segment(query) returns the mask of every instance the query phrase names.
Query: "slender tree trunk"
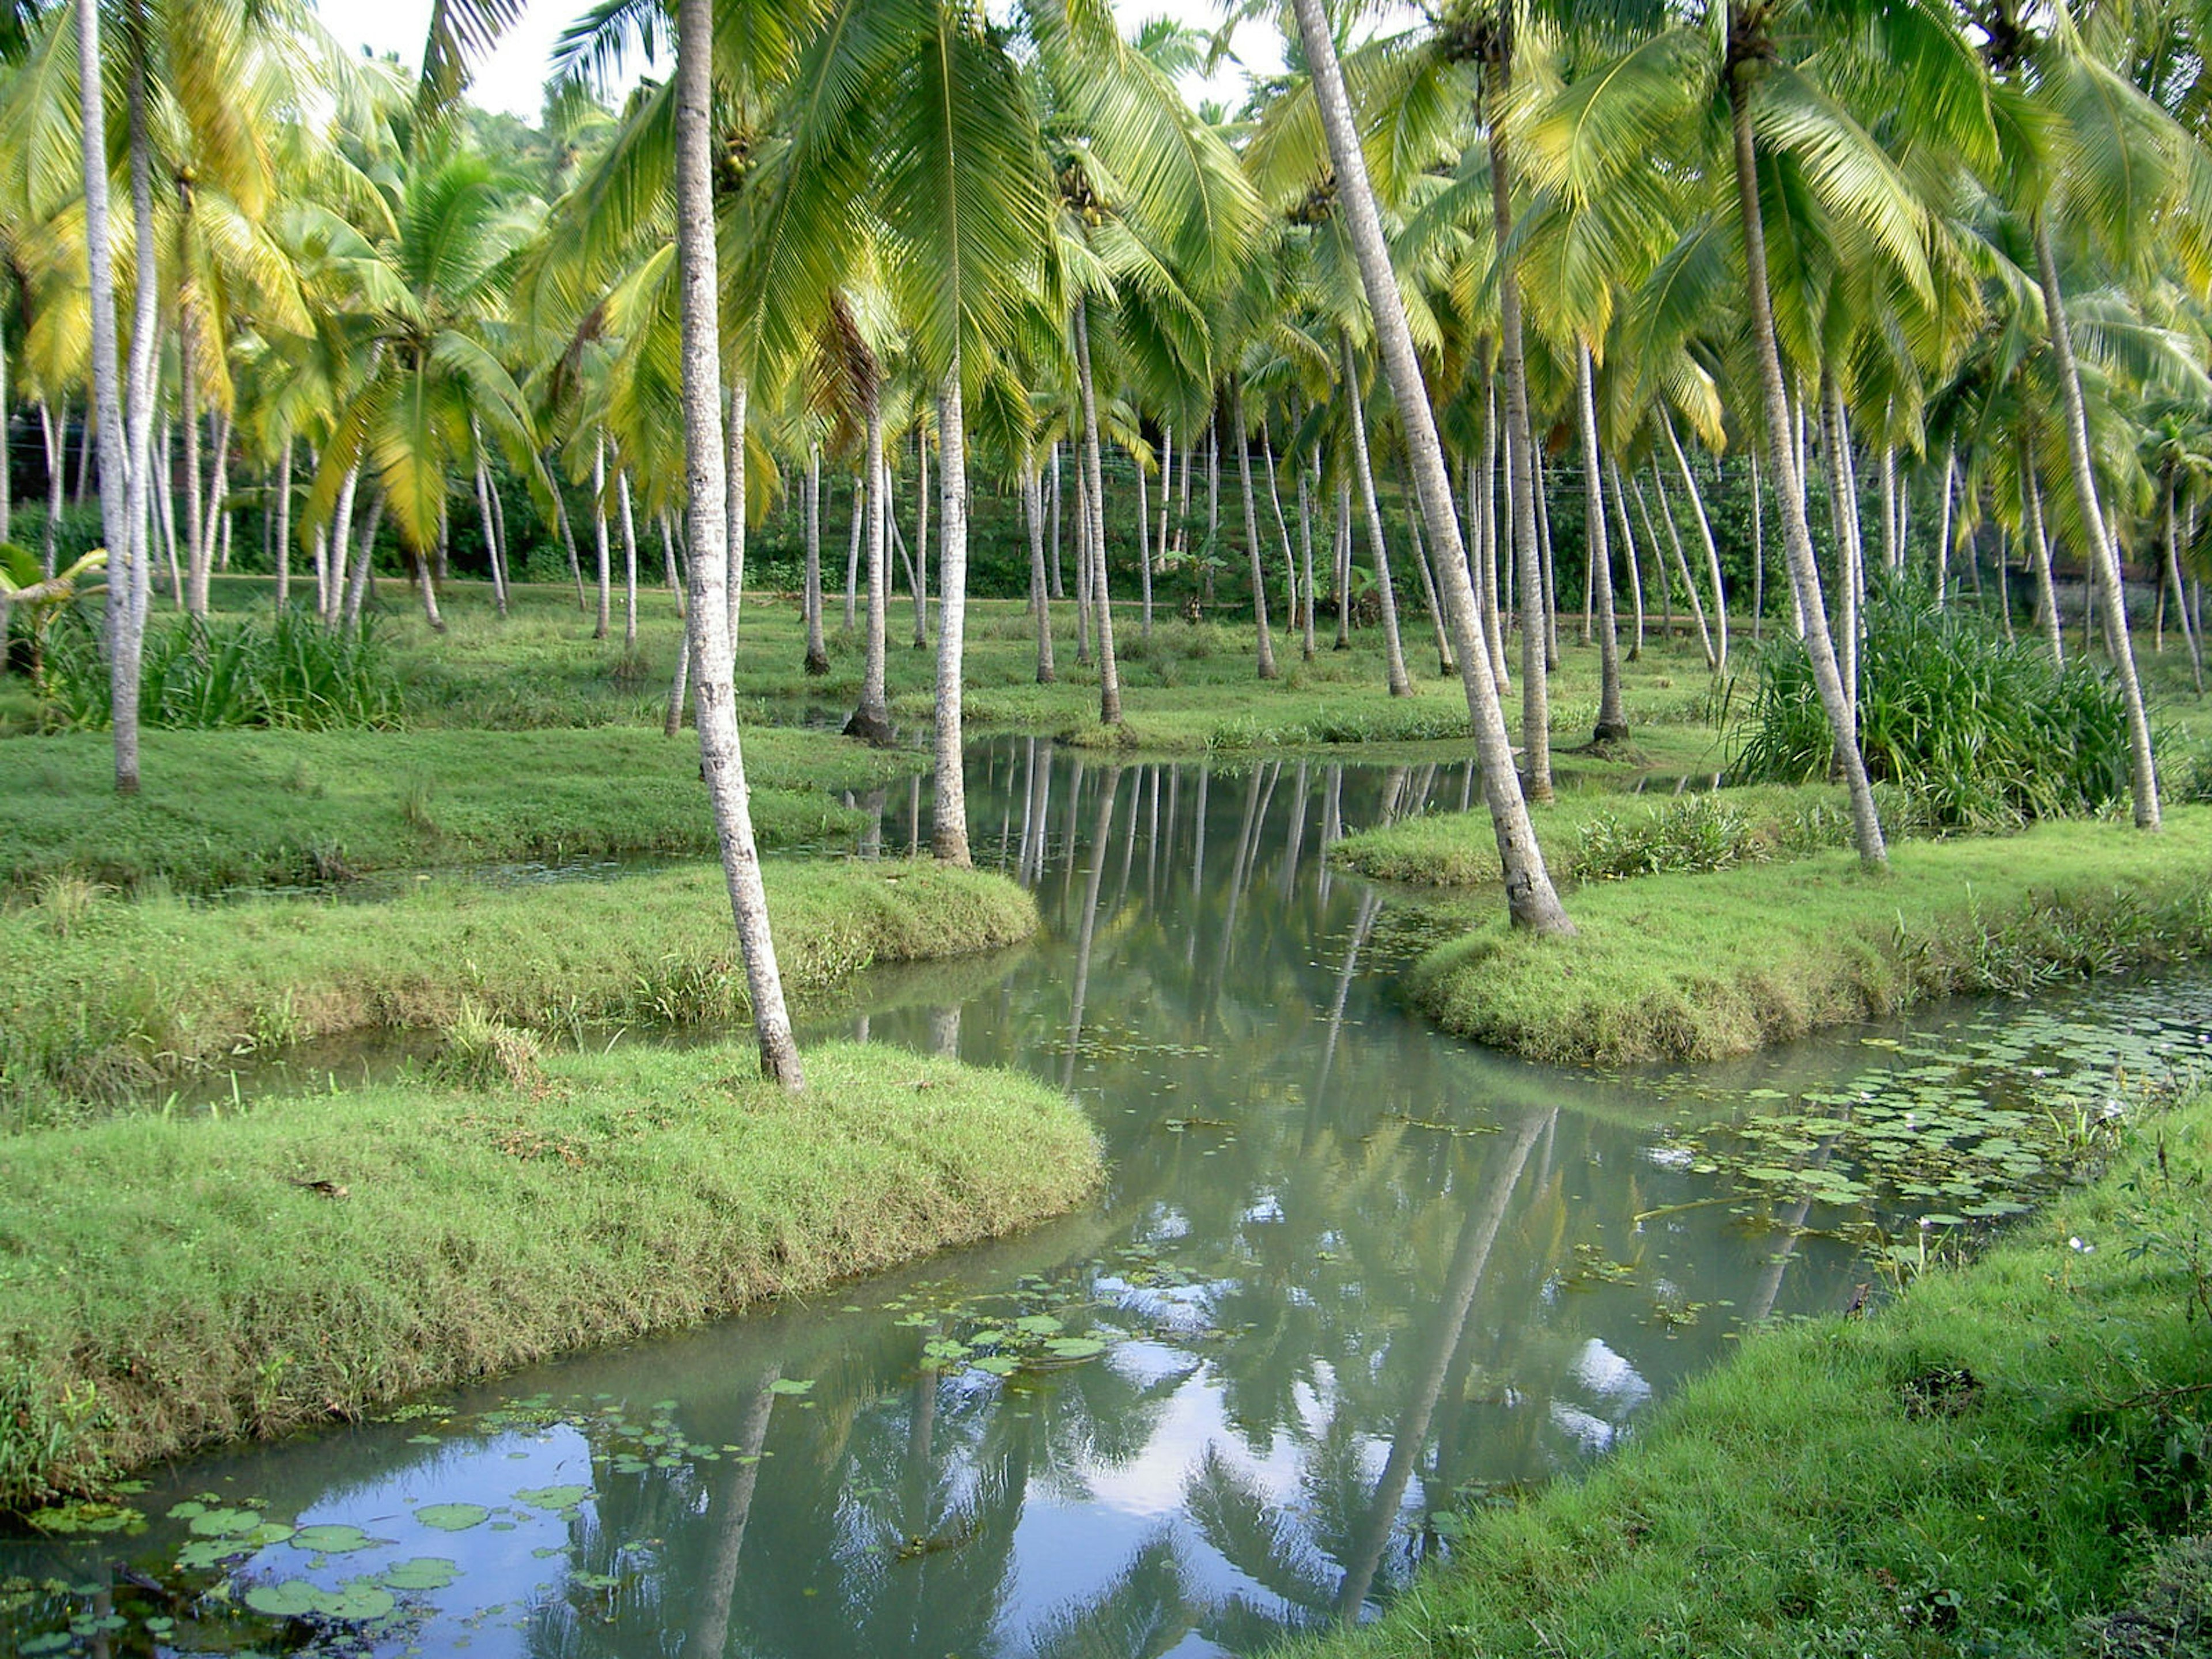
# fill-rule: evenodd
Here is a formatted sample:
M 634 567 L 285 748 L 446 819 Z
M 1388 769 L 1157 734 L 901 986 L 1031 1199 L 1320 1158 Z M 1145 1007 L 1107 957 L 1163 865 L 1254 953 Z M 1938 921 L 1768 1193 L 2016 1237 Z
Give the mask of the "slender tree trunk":
M 192 306 L 184 305 L 178 328 L 179 390 L 184 444 L 186 608 L 190 614 L 204 617 L 207 607 L 207 552 L 204 539 L 204 496 L 201 472 L 200 418 L 197 329 L 191 319 Z
M 1936 565 L 1936 605 L 1939 612 L 1946 607 L 1949 581 L 1949 565 L 1954 520 L 1956 459 L 1954 447 L 1947 441 L 1942 480 L 1942 495 Z
M 1286 593 L 1285 629 L 1296 629 L 1299 613 L 1297 562 L 1280 499 L 1275 455 L 1272 448 L 1267 423 L 1263 417 L 1259 432 L 1265 469 L 1271 513 L 1285 561 Z
M 1511 919 L 1516 925 L 1544 934 L 1571 934 L 1573 928 L 1552 886 L 1513 769 L 1510 745 L 1487 655 L 1481 647 L 1440 442 L 1389 258 L 1322 0 L 1293 0 L 1320 115 L 1339 181 L 1340 199 L 1413 465 L 1423 514 L 1441 569 L 1488 805 L 1492 812 Z
M 587 612 L 588 605 L 577 546 L 565 496 L 565 487 L 557 472 L 553 475 L 552 483 L 557 529 L 575 590 L 580 615 Z
M 1303 464 L 1297 469 L 1299 533 L 1304 595 L 1302 618 L 1302 659 L 1312 662 L 1316 653 L 1316 605 L 1308 471 Z
M 939 629 L 936 696 L 935 769 L 933 850 L 938 860 L 963 868 L 971 864 L 965 809 L 963 741 L 962 676 L 968 553 L 968 514 L 964 416 L 957 350 L 939 397 L 941 510 Z
M 822 496 L 820 444 L 810 444 L 805 508 L 805 566 L 804 603 L 807 633 L 804 671 L 810 677 L 824 677 L 830 672 L 823 622 L 824 600 L 822 574 L 820 528 Z
M 1851 472 L 1847 416 L 1839 392 L 1832 379 L 1826 383 L 1823 407 L 1828 437 L 1826 444 L 1830 474 L 1832 511 L 1838 545 L 1838 655 L 1843 692 L 1847 702 L 1855 709 L 1857 702 L 1858 670 L 1860 570 L 1863 563 L 1859 550 L 1856 480 Z
M 721 587 L 735 574 L 726 538 L 718 326 L 720 291 L 710 171 L 712 0 L 679 0 L 676 100 L 676 187 L 684 398 L 692 599 L 688 622 L 690 643 L 699 661 L 694 697 L 703 772 L 714 811 L 734 922 L 744 961 L 763 1075 L 795 1091 L 804 1086 L 804 1073 L 785 1004 L 752 827 L 734 702 L 726 597 Z
M 1857 739 L 1854 706 L 1846 696 L 1829 635 L 1792 440 L 1790 414 L 1774 327 L 1757 179 L 1746 63 L 1731 64 L 1727 72 L 1739 215 L 1746 253 L 1750 318 L 1765 416 L 1765 435 L 1782 514 L 1784 546 L 1792 581 L 1805 614 L 1806 642 L 1819 691 L 1843 765 L 1853 813 L 1855 842 L 1863 863 L 1872 868 L 1887 868 L 1886 847 Z
M 1030 550 L 1030 599 L 1036 640 L 1036 680 L 1038 684 L 1051 684 L 1056 681 L 1044 547 L 1044 512 L 1042 476 L 1025 441 L 1022 462 L 1022 491 Z
M 2023 503 L 2027 520 L 2031 562 L 2037 585 L 2039 617 L 2045 629 L 2056 665 L 2063 666 L 2065 657 L 2063 622 L 2055 586 L 2048 536 L 2042 509 L 2041 489 L 2026 441 L 2020 447 Z
M 1753 545 L 1753 589 L 1752 635 L 1753 645 L 1759 643 L 1763 629 L 1766 568 L 1765 565 L 1762 490 L 1758 448 L 1754 446 L 1749 454 L 1751 483 Z
M 2190 657 L 2195 690 L 2201 698 L 2204 692 L 2203 660 L 2199 641 L 2192 624 L 2179 559 L 2174 480 L 2169 470 L 2163 480 L 2163 521 L 2166 580 L 2170 583 L 2178 621 Z
M 92 380 L 101 450 L 100 501 L 105 538 L 111 551 L 106 645 L 110 667 L 115 790 L 121 794 L 137 793 L 140 782 L 138 745 L 139 639 L 132 626 L 125 449 L 109 222 L 107 156 L 104 128 L 105 110 L 98 0 L 78 0 L 78 28 L 83 204 L 88 273 Z M 115 558 L 116 549 L 126 550 L 121 561 Z
M 1206 436 L 1207 471 L 1206 532 L 1205 543 L 1206 563 L 1201 567 L 1201 605 L 1210 608 L 1214 601 L 1214 573 L 1218 556 L 1219 437 L 1218 409 L 1209 412 Z
M 859 563 L 866 532 L 868 492 L 865 471 L 854 478 L 852 494 L 853 503 L 848 537 L 848 561 L 843 597 L 842 632 L 848 636 L 855 630 Z
M 1717 654 L 1703 602 L 1683 549 L 1673 504 L 1668 494 L 1662 471 L 1655 455 L 1653 464 L 1655 491 L 1657 496 L 1659 518 L 1665 529 L 1669 549 L 1673 556 L 1674 574 L 1680 577 L 1699 637 L 1708 668 L 1717 672 Z
M 872 384 L 866 390 L 866 471 L 865 489 L 866 508 L 866 591 L 862 686 L 858 707 L 844 728 L 847 733 L 876 744 L 888 744 L 895 737 L 888 718 L 885 679 L 887 585 L 885 534 L 887 525 L 884 441 L 878 388 Z
M 1628 660 L 1640 660 L 1645 636 L 1645 606 L 1640 570 L 1640 560 L 1627 508 L 1627 499 L 1616 459 L 1607 455 L 1606 462 L 1611 483 L 1611 497 L 1623 546 L 1631 586 L 1634 630 L 1632 647 L 1627 654 Z
M 635 656 L 637 647 L 637 549 L 633 500 L 628 476 L 626 457 L 617 471 L 617 489 L 624 552 L 624 657 Z
M 1096 605 L 1101 690 L 1101 723 L 1118 726 L 1122 720 L 1117 665 L 1115 654 L 1103 512 L 1103 488 L 1096 398 L 1087 322 L 1087 299 L 1078 296 L 1074 314 L 1078 368 L 1084 421 L 1083 460 L 1088 497 L 1086 510 L 1090 526 L 1094 568 L 1093 598 Z
M 44 400 L 40 404 L 48 482 L 48 507 L 44 532 L 41 561 L 42 579 L 52 579 L 57 570 L 58 536 L 65 501 L 66 483 L 65 430 L 67 405 L 65 398 L 58 406 Z
M 348 631 L 358 630 L 363 607 L 373 581 L 373 562 L 375 542 L 386 505 L 381 489 L 375 490 L 361 530 L 350 574 L 345 586 L 343 622 Z
M 1333 586 L 1335 600 L 1336 629 L 1333 649 L 1339 651 L 1350 650 L 1350 580 L 1352 534 L 1349 469 L 1340 464 L 1338 485 Z
M 1267 587 L 1249 459 L 1249 441 L 1244 421 L 1241 378 L 1232 374 L 1229 381 L 1231 426 L 1231 439 L 1236 446 L 1256 628 L 1258 678 L 1269 681 L 1278 677 L 1267 601 Z
M 606 441 L 603 431 L 595 439 L 592 483 L 592 508 L 597 582 L 597 610 L 592 639 L 600 641 L 610 635 L 611 621 L 611 575 L 609 530 L 605 501 Z
M 1416 566 L 1421 580 L 1425 602 L 1431 619 L 1440 678 L 1455 678 L 1457 671 L 1451 652 L 1449 633 L 1430 561 L 1426 552 L 1418 507 L 1418 499 L 1412 483 L 1410 469 L 1401 465 L 1401 478 L 1403 497 L 1408 507 L 1408 530 Z
M 2126 708 L 2131 757 L 2134 818 L 2138 829 L 2158 830 L 2160 814 L 2152 740 L 2130 635 L 2125 602 L 2124 569 L 2107 533 L 2095 483 L 2081 390 L 2060 284 L 2047 208 L 2033 216 L 2035 249 L 2049 331 L 2058 373 L 2069 459 L 2092 567 L 2099 578 L 2100 594 Z
M 738 644 L 743 592 L 745 579 L 749 508 L 747 459 L 750 384 L 740 376 L 735 379 L 729 391 L 728 461 L 725 474 L 728 576 L 726 597 L 731 659 L 733 665 Z
M 1152 572 L 1155 564 L 1164 571 L 1170 551 L 1174 495 L 1174 428 L 1171 422 L 1164 427 L 1161 460 L 1160 509 L 1157 559 L 1147 562 L 1143 593 L 1144 635 L 1150 640 L 1152 620 Z
M 1056 441 L 1050 446 L 1051 489 L 1050 515 L 1051 581 L 1050 597 L 1054 601 L 1065 599 L 1061 552 L 1062 542 L 1062 480 L 1060 443 Z
M 1411 696 L 1413 687 L 1405 666 L 1383 524 L 1375 483 L 1358 368 L 1349 331 L 1340 329 L 1343 383 L 1352 425 L 1351 443 L 1375 562 L 1376 589 L 1385 639 L 1387 685 L 1392 697 Z
M 482 531 L 485 543 L 497 614 L 503 618 L 509 613 L 504 574 L 500 567 L 495 526 L 490 503 L 490 489 L 486 469 L 480 457 L 475 467 L 474 483 Z
M 1482 483 L 1480 517 L 1481 535 L 1477 560 L 1480 569 L 1484 635 L 1491 657 L 1494 681 L 1502 697 L 1511 693 L 1506 648 L 1506 628 L 1500 572 L 1500 519 L 1498 500 L 1499 443 L 1498 404 L 1494 375 L 1486 368 L 1483 374 L 1485 401 L 1483 431 Z
M 910 592 L 914 605 L 915 621 L 912 644 L 915 649 L 925 649 L 928 643 L 927 559 L 929 521 L 927 434 L 926 422 L 918 417 L 916 426 L 917 474 L 916 506 L 916 539 L 912 557 L 908 563 Z
M 1726 592 L 1720 559 L 1707 511 L 1692 470 L 1680 446 L 1670 416 L 1662 407 L 1661 416 L 1665 434 L 1690 500 L 1705 555 L 1714 600 L 1713 630 L 1708 646 L 1711 666 L 1717 676 L 1727 674 L 1729 650 Z M 1695 603 L 1696 584 L 1685 571 L 1685 581 Z
M 277 514 L 273 550 L 276 581 L 275 604 L 279 613 L 289 607 L 291 572 L 291 485 L 294 454 L 294 441 L 289 434 L 285 439 L 275 489 Z
M 1145 469 L 1133 447 L 1129 451 L 1138 489 L 1138 507 L 1136 544 L 1139 562 L 1141 635 L 1149 643 L 1152 628 L 1152 573 L 1149 549 L 1149 507 Z
M 1620 659 L 1609 545 L 1607 532 L 1591 356 L 1586 345 L 1577 343 L 1577 407 L 1585 479 L 1585 523 L 1590 553 L 1589 566 L 1595 593 L 1596 629 L 1601 659 L 1601 702 L 1592 740 L 1599 744 L 1622 742 L 1630 735 L 1621 694 Z
M 1088 483 L 1079 452 L 1074 491 L 1073 548 L 1076 565 L 1074 603 L 1077 623 L 1076 661 L 1078 667 L 1088 666 L 1092 660 L 1091 637 L 1091 581 L 1092 565 L 1090 551 L 1090 526 Z

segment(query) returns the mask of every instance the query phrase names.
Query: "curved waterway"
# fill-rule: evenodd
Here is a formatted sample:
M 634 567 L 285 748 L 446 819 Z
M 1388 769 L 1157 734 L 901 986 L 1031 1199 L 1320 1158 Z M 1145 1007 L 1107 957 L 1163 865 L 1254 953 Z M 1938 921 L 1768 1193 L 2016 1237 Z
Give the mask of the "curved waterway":
M 1326 864 L 1341 833 L 1470 793 L 1465 767 L 1270 761 L 1237 767 L 1121 765 L 1001 739 L 972 756 L 969 799 L 977 858 L 1035 888 L 1047 925 L 1037 943 L 998 957 L 872 975 L 819 1027 L 1023 1068 L 1069 1086 L 1091 1115 L 1110 1162 L 1099 1203 L 1019 1237 L 699 1330 L 418 1401 L 368 1423 L 191 1461 L 132 1497 L 144 1528 L 0 1544 L 0 1644 L 25 1654 L 319 1650 L 515 1656 L 1194 1656 L 1249 1653 L 1298 1628 L 1369 1614 L 1449 1540 L 1460 1511 L 1583 1467 L 1759 1318 L 1836 1307 L 1953 1235 L 2020 1208 L 2054 1172 L 2052 1137 L 2081 1136 L 2135 1085 L 2191 1064 L 2212 1022 L 2212 987 L 2201 978 L 2096 990 L 2045 1004 L 1958 1008 L 1917 1024 L 1850 1032 L 1723 1067 L 1607 1077 L 1534 1067 L 1442 1037 L 1395 1000 L 1396 974 L 1443 922 Z M 920 786 L 892 790 L 870 851 L 927 844 Z

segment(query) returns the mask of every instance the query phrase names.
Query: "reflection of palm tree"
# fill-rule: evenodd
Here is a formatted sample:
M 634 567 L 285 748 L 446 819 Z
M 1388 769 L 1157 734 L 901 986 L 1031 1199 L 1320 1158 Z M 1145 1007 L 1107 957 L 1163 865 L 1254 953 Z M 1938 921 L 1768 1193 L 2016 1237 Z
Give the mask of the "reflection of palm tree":
M 1362 894 L 1353 930 L 1337 981 L 1328 1023 L 1322 1066 L 1313 1093 L 1309 1123 L 1317 1125 L 1341 1030 L 1350 986 L 1356 971 L 1358 959 L 1382 906 L 1381 896 L 1370 888 Z
M 1445 1315 L 1437 1328 L 1436 1342 L 1413 1395 L 1395 1427 L 1392 1447 L 1365 1522 L 1349 1559 L 1337 1599 L 1340 1614 L 1348 1621 L 1358 1618 L 1396 1521 L 1415 1460 L 1423 1448 L 1455 1350 L 1458 1347 L 1509 1200 L 1537 1138 L 1558 1109 L 1527 1115 L 1510 1149 L 1499 1160 L 1485 1190 L 1463 1222 L 1443 1297 Z
M 1079 937 L 1077 969 L 1073 990 L 1068 1046 L 1063 1087 L 1072 1088 L 1080 1044 L 1085 1001 L 1086 997 L 1102 878 L 1121 769 L 1116 767 L 1109 769 L 1091 839 L 1091 856 Z
M 705 1566 L 697 1619 L 694 1626 L 696 1653 L 706 1659 L 719 1659 L 727 1644 L 732 1593 L 757 1482 L 761 1457 L 773 1407 L 779 1366 L 772 1361 L 749 1402 L 739 1437 L 742 1450 L 730 1464 L 726 1479 L 711 1504 L 712 1536 Z

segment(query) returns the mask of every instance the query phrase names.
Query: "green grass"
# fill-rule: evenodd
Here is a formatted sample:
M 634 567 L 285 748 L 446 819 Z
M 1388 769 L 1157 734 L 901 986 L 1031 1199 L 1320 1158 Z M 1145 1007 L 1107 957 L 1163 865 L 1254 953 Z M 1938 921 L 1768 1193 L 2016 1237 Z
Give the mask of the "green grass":
M 471 1006 L 507 1023 L 543 1029 L 578 1020 L 629 1019 L 661 1025 L 747 1019 L 750 1013 L 720 865 L 687 866 L 606 881 L 497 888 L 463 882 L 422 882 L 387 902 L 337 903 L 276 898 L 214 905 L 106 898 L 76 883 L 52 884 L 42 901 L 1 914 L 0 1127 L 47 1121 L 73 1103 L 125 1100 L 198 1060 L 373 1026 L 441 1026 Z M 770 862 L 764 867 L 785 987 L 801 1000 L 872 963 L 945 957 L 992 949 L 1027 939 L 1038 925 L 1034 899 L 1006 877 L 928 862 Z
M 66 872 L 121 886 L 158 880 L 196 894 L 234 885 L 339 878 L 365 872 L 458 862 L 650 854 L 713 854 L 717 845 L 693 739 L 665 740 L 654 730 L 606 728 L 524 731 L 146 732 L 142 740 L 143 793 L 125 802 L 113 797 L 108 739 L 94 733 L 0 741 L 0 886 L 27 887 L 45 875 Z M 874 750 L 829 732 L 781 727 L 748 731 L 744 742 L 756 830 L 767 847 L 850 841 L 865 820 L 823 793 L 902 779 L 927 757 Z
M 1712 1058 L 1741 1053 L 1820 1027 L 1892 1014 L 1923 999 L 1972 991 L 2028 992 L 2057 979 L 2168 963 L 2212 950 L 2212 807 L 2174 807 L 2161 834 L 2148 836 L 2117 822 L 2075 821 L 2041 824 L 2014 836 L 1893 844 L 1888 876 L 1866 875 L 1850 852 L 1825 852 L 1792 861 L 1586 886 L 1570 896 L 1577 938 L 1537 940 L 1493 921 L 1431 951 L 1409 977 L 1411 999 L 1450 1031 L 1538 1060 L 1569 1063 Z
M 2075 1622 L 2140 1597 L 2153 1608 L 2192 1583 L 2201 1614 L 2206 1570 L 2160 1541 L 2203 1527 L 2212 1401 L 2203 1391 L 2212 1355 L 2204 1228 L 2212 1157 L 2212 1096 L 2136 1125 L 2107 1173 L 1968 1264 L 1927 1272 L 1896 1303 L 1863 1320 L 1822 1318 L 1750 1334 L 1730 1362 L 1685 1389 L 1616 1456 L 1584 1480 L 1557 1485 L 1520 1507 L 1471 1516 L 1447 1565 L 1425 1574 L 1377 1624 L 1302 1646 L 1312 1659 L 1397 1659 L 1399 1656 L 1656 1655 L 1910 1659 L 1929 1655 L 2203 1654 L 2199 1645 L 2088 1646 Z
M 217 1119 L 135 1117 L 0 1143 L 0 1505 L 94 1485 L 117 1470 L 240 1434 L 265 1435 L 568 1352 L 673 1328 L 1010 1230 L 1073 1206 L 1096 1188 L 1101 1168 L 1094 1138 L 1073 1103 L 1030 1079 L 885 1048 L 831 1044 L 808 1053 L 809 1089 L 797 1097 L 760 1081 L 748 1042 L 675 1051 L 639 1047 L 546 1060 L 517 1084 L 488 1088 L 425 1082 L 264 1103 Z
M 1555 878 L 1575 878 L 1593 842 L 1592 829 L 1602 823 L 1633 830 L 1663 825 L 1690 801 L 1711 802 L 1741 823 L 1741 849 L 1748 860 L 1788 856 L 1818 845 L 1838 845 L 1848 834 L 1847 803 L 1842 790 L 1821 786 L 1792 787 L 1765 786 L 1627 797 L 1612 790 L 1565 789 L 1551 803 L 1530 805 L 1532 822 Z M 1372 878 L 1443 886 L 1480 885 L 1498 882 L 1501 874 L 1492 824 L 1486 808 L 1462 812 L 1431 813 L 1350 836 L 1333 846 L 1329 856 L 1343 866 Z

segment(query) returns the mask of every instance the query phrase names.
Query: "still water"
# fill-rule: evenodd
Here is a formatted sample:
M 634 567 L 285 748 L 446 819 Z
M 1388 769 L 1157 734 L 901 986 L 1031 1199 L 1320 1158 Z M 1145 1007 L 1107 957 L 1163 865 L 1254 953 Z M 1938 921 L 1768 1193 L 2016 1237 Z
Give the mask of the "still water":
M 1395 1001 L 1396 972 L 1448 921 L 1328 869 L 1328 847 L 1346 831 L 1468 795 L 1462 765 L 1115 766 L 1016 739 L 977 749 L 969 788 L 976 856 L 1035 889 L 1047 924 L 1036 944 L 992 958 L 872 975 L 819 1027 L 1023 1068 L 1073 1089 L 1105 1143 L 1110 1184 L 1096 1206 L 1020 1237 L 720 1325 L 414 1403 L 378 1421 L 192 1461 L 135 1496 L 145 1530 L 0 1544 L 0 1645 L 27 1654 L 320 1650 L 526 1656 L 1196 1656 L 1250 1652 L 1299 1628 L 1367 1615 L 1450 1540 L 1460 1511 L 1583 1466 L 1759 1318 L 1836 1307 L 1953 1230 L 2014 1211 L 2047 1173 L 2036 1129 L 2051 1101 L 2087 1125 L 2132 1081 L 2189 1063 L 2212 1018 L 2212 988 L 2195 979 L 1845 1035 L 1724 1067 L 1607 1077 L 1534 1067 L 1441 1037 Z M 927 844 L 920 787 L 890 792 L 870 853 Z

